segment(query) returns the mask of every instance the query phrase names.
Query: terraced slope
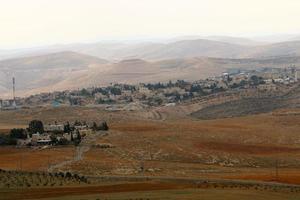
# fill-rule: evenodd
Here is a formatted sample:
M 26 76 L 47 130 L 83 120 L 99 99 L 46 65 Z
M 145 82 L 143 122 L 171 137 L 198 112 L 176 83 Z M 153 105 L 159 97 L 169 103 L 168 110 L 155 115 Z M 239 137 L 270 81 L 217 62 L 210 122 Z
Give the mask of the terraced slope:
M 255 97 L 243 98 L 226 102 L 220 103 L 221 104 L 210 105 L 192 113 L 191 116 L 201 119 L 212 119 L 234 117 L 245 116 L 251 114 L 257 114 L 271 112 L 278 109 L 293 108 L 300 108 L 300 85 L 288 92 L 284 94 L 279 96 L 261 97 Z

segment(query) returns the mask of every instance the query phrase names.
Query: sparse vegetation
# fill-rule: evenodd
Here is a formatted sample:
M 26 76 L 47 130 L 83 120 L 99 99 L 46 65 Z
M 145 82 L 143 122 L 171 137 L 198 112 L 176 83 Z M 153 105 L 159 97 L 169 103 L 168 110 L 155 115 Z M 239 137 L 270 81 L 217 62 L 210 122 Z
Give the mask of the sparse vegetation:
M 63 173 L 64 172 L 57 173 L 35 172 L 13 171 L 8 171 L 0 169 L 0 189 L 3 188 L 20 188 L 43 187 L 50 187 L 69 186 L 73 186 L 85 184 L 88 184 L 88 180 L 87 178 L 83 176 L 79 176 L 78 174 L 73 174 L 69 172 Z
M 92 130 L 97 131 L 101 131 L 99 130 L 105 131 L 109 130 L 109 128 L 106 121 L 103 122 L 101 122 L 98 126 L 96 122 L 93 122 L 92 129 Z

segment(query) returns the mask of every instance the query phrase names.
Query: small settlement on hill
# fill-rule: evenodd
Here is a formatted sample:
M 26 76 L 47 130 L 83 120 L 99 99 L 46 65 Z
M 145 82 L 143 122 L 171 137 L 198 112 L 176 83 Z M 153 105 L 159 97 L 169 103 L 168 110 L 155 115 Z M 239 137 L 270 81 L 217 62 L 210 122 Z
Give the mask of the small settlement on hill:
M 170 106 L 193 99 L 222 92 L 231 91 L 244 91 L 255 90 L 272 93 L 286 89 L 298 83 L 298 68 L 292 66 L 284 68 L 268 68 L 248 70 L 242 69 L 229 69 L 218 76 L 211 77 L 204 80 L 198 80 L 191 82 L 183 80 L 172 81 L 161 83 L 141 83 L 136 85 L 122 84 L 116 83 L 108 86 L 85 88 L 74 90 L 57 91 L 50 93 L 35 94 L 25 98 L 16 98 L 14 104 L 12 100 L 0 100 L 0 110 L 16 109 L 21 108 L 28 108 L 38 106 L 50 106 L 54 107 L 65 106 L 98 106 L 103 107 L 108 111 L 113 111 L 124 110 L 128 111 L 141 110 L 145 108 L 159 106 Z

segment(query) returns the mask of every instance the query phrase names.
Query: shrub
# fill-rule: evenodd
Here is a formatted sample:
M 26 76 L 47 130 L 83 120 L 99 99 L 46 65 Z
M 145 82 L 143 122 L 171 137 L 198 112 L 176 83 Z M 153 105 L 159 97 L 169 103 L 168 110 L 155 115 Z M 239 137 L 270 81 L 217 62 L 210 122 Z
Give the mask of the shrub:
M 20 128 L 13 128 L 15 129 L 11 129 L 9 137 L 10 136 L 12 138 L 21 139 L 25 139 L 27 138 L 27 134 L 26 134 L 24 129 Z
M 65 177 L 63 176 L 65 176 L 63 172 L 59 172 L 59 174 L 57 174 L 63 178 Z
M 73 175 L 69 172 L 67 172 L 65 176 L 67 178 L 71 178 L 72 176 Z
M 106 131 L 110 129 L 109 128 L 106 122 L 105 121 L 101 123 L 100 123 L 99 127 L 96 123 L 97 122 L 93 122 L 92 129 L 92 130 L 97 131 L 102 130 Z
M 69 144 L 69 141 L 65 138 L 60 138 L 60 140 L 58 142 L 59 145 L 65 145 Z
M 17 139 L 15 138 L 13 138 L 8 135 L 0 135 L 0 145 L 17 145 Z
M 74 174 L 73 176 L 77 181 L 80 177 L 77 175 L 79 174 Z
M 100 126 L 99 125 L 98 129 L 101 130 L 107 131 L 109 128 L 106 122 L 104 122 L 106 121 L 102 122 Z

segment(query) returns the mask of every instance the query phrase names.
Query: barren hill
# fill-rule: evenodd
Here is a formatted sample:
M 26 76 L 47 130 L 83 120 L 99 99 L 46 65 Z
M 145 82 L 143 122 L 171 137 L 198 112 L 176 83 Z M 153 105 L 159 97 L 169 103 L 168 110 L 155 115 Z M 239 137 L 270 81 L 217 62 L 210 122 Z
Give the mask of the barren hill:
M 171 59 L 155 61 L 148 61 L 140 59 L 129 59 L 118 62 L 110 63 L 102 59 L 72 52 L 62 52 L 60 53 L 48 54 L 39 56 L 29 57 L 0 61 L 0 86 L 1 96 L 7 96 L 11 95 L 11 77 L 16 76 L 17 91 L 17 95 L 20 96 L 43 92 L 48 92 L 56 90 L 75 89 L 85 87 L 107 85 L 113 82 L 128 83 L 134 84 L 142 82 L 166 82 L 170 80 L 175 80 L 182 79 L 191 81 L 195 80 L 204 79 L 210 76 L 219 75 L 226 70 L 234 68 L 247 69 L 251 69 L 267 67 L 285 67 L 293 64 L 300 65 L 300 57 L 282 57 L 251 59 L 231 59 L 202 57 L 184 58 Z
M 286 56 L 299 56 L 300 54 L 300 42 L 299 40 L 297 41 L 291 41 L 278 43 L 267 45 L 254 47 L 251 51 L 244 55 L 244 56 L 249 57 L 267 57 Z
M 27 49 L 5 50 L 0 50 L 0 59 L 15 58 L 22 56 L 30 56 L 43 55 L 51 53 L 56 53 L 66 51 L 71 51 L 101 58 L 112 61 L 118 61 L 126 59 L 142 59 L 152 61 L 171 59 L 178 59 L 196 57 L 208 57 L 231 58 L 255 58 L 281 56 L 300 56 L 300 42 L 296 36 L 293 41 L 286 41 L 278 40 L 278 42 L 268 43 L 270 42 L 258 42 L 254 40 L 245 38 L 220 36 L 210 36 L 206 37 L 194 36 L 186 36 L 164 41 L 146 42 L 103 42 L 84 44 L 77 44 L 57 45 Z
M 63 46 L 55 50 L 68 50 L 90 55 L 109 60 L 138 59 L 153 60 L 178 59 L 180 58 L 203 57 L 235 58 L 254 58 L 282 56 L 300 56 L 300 40 L 268 44 L 264 43 L 256 43 L 246 39 L 241 38 L 221 37 L 209 37 L 205 39 L 188 39 L 166 43 L 155 43 L 151 42 L 134 44 L 124 44 L 120 43 L 106 44 L 101 43 Z
M 108 62 L 105 60 L 85 55 L 72 52 L 61 52 L 59 53 L 49 54 L 45 55 L 30 57 L 26 57 L 22 58 L 5 60 L 0 62 L 0 92 L 4 93 L 11 89 L 11 81 L 12 77 L 15 77 L 17 81 L 17 90 L 21 91 L 25 91 L 37 88 L 41 88 L 46 86 L 50 86 L 65 79 L 65 78 L 89 69 L 89 68 L 102 65 Z
M 150 46 L 144 46 L 141 53 L 137 52 L 136 57 L 150 60 L 169 59 L 179 58 L 202 57 L 236 58 L 234 59 L 242 58 L 260 58 L 265 57 L 300 56 L 300 41 L 293 41 L 262 45 L 248 46 L 250 45 L 242 45 L 228 42 L 200 39 L 195 40 L 185 40 L 163 45 L 156 45 L 156 47 Z

